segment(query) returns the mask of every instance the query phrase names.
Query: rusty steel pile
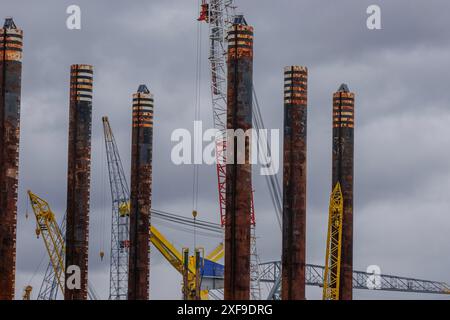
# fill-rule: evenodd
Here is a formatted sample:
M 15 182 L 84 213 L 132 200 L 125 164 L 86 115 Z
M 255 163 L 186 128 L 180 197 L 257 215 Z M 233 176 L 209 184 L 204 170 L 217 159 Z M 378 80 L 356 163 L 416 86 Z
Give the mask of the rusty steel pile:
M 337 91 L 333 95 L 333 128 L 332 161 L 332 188 L 339 182 L 341 186 L 344 202 L 343 211 L 342 234 L 342 247 L 341 262 L 342 260 L 341 273 L 340 298 L 344 300 L 352 300 L 353 262 L 353 205 L 354 141 L 354 108 L 355 94 L 351 92 L 346 84 L 342 84 Z
M 246 139 L 245 150 L 237 150 L 237 139 L 233 137 L 227 137 L 226 196 L 225 241 L 225 270 L 224 297 L 228 300 L 248 300 L 250 296 L 250 239 L 251 225 L 250 216 L 252 201 L 252 182 L 250 156 L 250 142 Z M 232 28 L 228 33 L 228 53 L 227 68 L 228 72 L 227 111 L 227 129 L 237 130 L 241 128 L 244 132 L 252 128 L 253 58 L 253 27 L 248 25 L 242 16 L 237 16 Z
M 89 65 L 76 64 L 71 66 L 70 83 L 69 129 L 68 156 L 67 199 L 66 238 L 66 271 L 70 273 L 69 266 L 79 266 L 81 275 L 81 289 L 72 289 L 66 285 L 64 295 L 66 300 L 87 300 L 88 266 L 89 211 L 90 207 L 90 189 L 91 155 L 92 109 L 93 75 L 93 67 Z
M 154 100 L 153 96 L 145 85 L 141 85 L 136 93 L 133 94 L 132 139 L 131 174 L 130 217 L 130 242 L 128 292 L 128 299 L 133 300 L 147 300 L 149 297 L 149 276 L 150 272 L 149 267 L 149 237 L 151 200 L 152 180 L 152 160 L 153 138 L 153 116 Z
M 15 287 L 16 245 L 17 199 L 19 148 L 21 85 L 22 71 L 22 55 L 23 31 L 17 28 L 12 18 L 7 18 L 3 26 L 0 30 L 0 123 L 0 300 L 13 299 Z
M 305 299 L 306 233 L 306 188 L 307 176 L 306 172 L 307 162 L 307 83 L 308 71 L 306 67 L 298 66 L 292 66 L 284 68 L 284 115 L 283 190 L 282 263 L 282 300 L 291 300 Z

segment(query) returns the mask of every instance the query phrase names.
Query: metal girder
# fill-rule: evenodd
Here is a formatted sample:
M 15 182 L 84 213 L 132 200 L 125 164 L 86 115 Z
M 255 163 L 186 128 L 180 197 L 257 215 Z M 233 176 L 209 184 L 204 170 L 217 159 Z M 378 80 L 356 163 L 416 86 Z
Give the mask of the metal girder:
M 380 275 L 379 283 L 371 285 L 374 275 L 370 273 L 359 271 L 353 271 L 353 289 L 381 291 L 387 291 L 411 293 L 442 294 L 450 294 L 450 287 L 447 283 L 434 281 L 388 275 Z M 267 298 L 269 300 L 280 300 L 280 291 L 281 261 L 274 261 L 260 264 L 260 281 L 274 284 Z M 325 266 L 313 265 L 308 264 L 306 267 L 306 285 L 313 286 L 323 287 L 323 282 L 325 270 Z

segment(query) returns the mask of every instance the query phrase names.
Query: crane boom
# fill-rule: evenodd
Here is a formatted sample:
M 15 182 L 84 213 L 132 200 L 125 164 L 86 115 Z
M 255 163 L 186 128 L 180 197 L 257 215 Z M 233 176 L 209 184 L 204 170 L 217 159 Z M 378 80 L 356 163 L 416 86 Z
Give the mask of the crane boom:
M 56 218 L 47 201 L 46 201 L 30 191 L 28 191 L 31 206 L 36 218 L 36 233 L 37 237 L 42 236 L 46 250 L 50 259 L 48 267 L 38 296 L 38 300 L 55 300 L 59 290 L 64 294 L 65 282 L 65 238 L 63 229 L 58 226 Z M 98 300 L 98 296 L 90 282 L 88 282 L 88 296 L 90 300 Z
M 54 214 L 46 201 L 29 191 L 28 192 L 32 208 L 36 218 L 36 236 L 42 236 L 46 250 L 50 258 L 50 262 L 52 266 L 54 276 L 61 292 L 64 292 L 64 278 L 65 262 L 64 255 L 65 251 L 64 238 L 61 233 Z
M 107 158 L 112 204 L 111 244 L 110 265 L 110 287 L 109 300 L 126 300 L 128 295 L 128 269 L 129 243 L 129 189 L 119 152 L 108 118 L 103 116 L 102 120 L 103 124 L 105 145 Z
M 327 243 L 325 268 L 323 292 L 323 300 L 339 300 L 340 280 L 341 261 L 342 239 L 343 205 L 343 196 L 339 181 L 334 188 L 330 198 Z

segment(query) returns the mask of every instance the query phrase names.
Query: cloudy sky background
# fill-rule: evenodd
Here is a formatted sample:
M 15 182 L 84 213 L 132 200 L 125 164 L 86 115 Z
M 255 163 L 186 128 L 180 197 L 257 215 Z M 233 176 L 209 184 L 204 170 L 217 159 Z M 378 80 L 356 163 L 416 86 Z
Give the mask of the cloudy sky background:
M 324 264 L 328 200 L 331 174 L 331 96 L 341 83 L 345 81 L 356 95 L 355 169 L 355 203 L 354 268 L 363 271 L 370 265 L 379 265 L 384 273 L 450 282 L 450 242 L 448 236 L 450 229 L 450 148 L 450 90 L 450 43 L 449 2 L 445 0 L 386 1 L 346 0 L 296 1 L 238 0 L 237 4 L 255 30 L 254 82 L 267 128 L 282 128 L 282 67 L 293 64 L 307 65 L 309 69 L 308 142 L 308 263 Z M 69 70 L 72 63 L 92 63 L 95 69 L 93 114 L 91 213 L 89 278 L 102 298 L 108 297 L 109 261 L 110 199 L 101 120 L 102 115 L 109 115 L 127 173 L 130 166 L 131 94 L 144 82 L 155 95 L 153 207 L 190 217 L 192 209 L 192 166 L 174 166 L 170 160 L 170 135 L 175 128 L 192 129 L 194 117 L 198 0 L 107 1 L 19 0 L 1 0 L 0 11 L 3 16 L 13 16 L 17 25 L 24 30 L 24 49 L 22 98 L 16 294 L 20 297 L 23 287 L 31 282 L 36 297 L 48 259 L 41 239 L 36 239 L 33 215 L 26 221 L 27 201 L 26 190 L 30 189 L 48 200 L 60 219 L 65 211 L 66 200 Z M 280 259 L 281 236 L 264 179 L 255 175 L 254 182 L 257 219 L 258 250 L 262 261 Z M 151 255 L 151 299 L 179 299 L 181 278 L 154 249 Z M 218 223 L 218 210 L 215 167 L 205 165 L 200 168 L 199 216 L 203 219 Z M 201 114 L 206 126 L 213 126 L 209 86 L 207 25 L 202 25 Z M 375 3 L 382 7 L 382 31 L 369 31 L 366 27 L 366 7 Z M 80 5 L 82 12 L 82 31 L 71 31 L 66 28 L 66 7 L 72 4 Z M 357 291 L 354 298 L 443 298 L 438 296 Z M 179 247 L 193 245 L 193 235 L 155 224 Z M 210 250 L 221 240 L 198 237 L 196 242 Z M 308 299 L 320 299 L 320 288 L 307 288 Z M 98 258 L 101 248 L 107 253 L 103 262 Z

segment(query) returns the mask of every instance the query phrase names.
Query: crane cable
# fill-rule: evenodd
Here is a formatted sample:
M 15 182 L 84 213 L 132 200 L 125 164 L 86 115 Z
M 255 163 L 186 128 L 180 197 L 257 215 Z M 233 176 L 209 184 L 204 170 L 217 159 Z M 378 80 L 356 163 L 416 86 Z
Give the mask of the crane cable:
M 202 49 L 202 26 L 200 21 L 197 21 L 196 48 L 196 64 L 195 87 L 195 96 L 194 117 L 194 121 L 200 121 L 201 101 L 201 77 L 202 69 L 201 71 Z M 192 190 L 193 195 L 192 202 L 192 213 L 194 221 L 194 233 L 193 237 L 194 245 L 194 249 L 196 246 L 196 223 L 198 204 L 199 178 L 199 165 L 196 160 L 198 156 L 202 156 L 202 154 L 198 155 L 196 153 L 197 151 L 194 147 L 193 181 Z M 198 138 L 198 134 L 203 134 L 195 131 L 199 129 L 194 125 L 194 139 Z M 198 6 L 200 6 L 200 0 L 198 0 Z M 194 146 L 197 144 L 194 142 Z
M 281 230 L 282 218 L 282 197 L 281 188 L 277 176 L 278 175 L 274 172 L 270 175 L 265 175 L 266 182 L 268 186 L 270 197 L 274 208 L 278 224 Z M 253 92 L 255 116 L 253 120 L 257 130 L 264 129 L 265 127 L 261 111 L 255 88 L 253 83 Z M 263 151 L 261 154 L 265 164 L 269 163 L 267 155 L 271 156 L 272 151 L 270 147 L 269 141 L 262 141 L 258 138 L 258 145 Z

